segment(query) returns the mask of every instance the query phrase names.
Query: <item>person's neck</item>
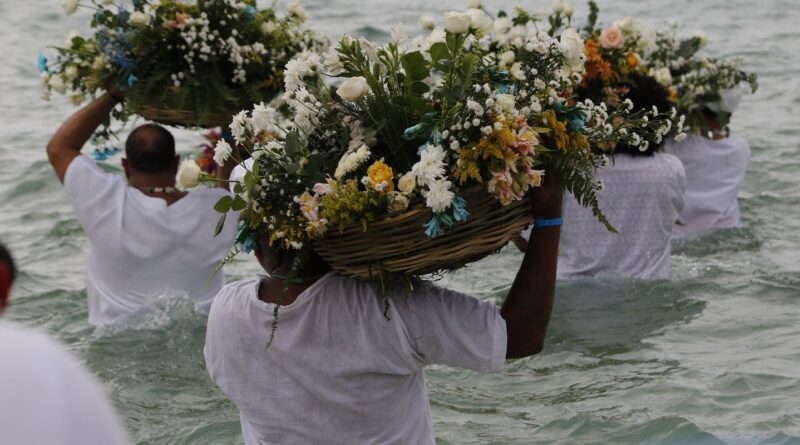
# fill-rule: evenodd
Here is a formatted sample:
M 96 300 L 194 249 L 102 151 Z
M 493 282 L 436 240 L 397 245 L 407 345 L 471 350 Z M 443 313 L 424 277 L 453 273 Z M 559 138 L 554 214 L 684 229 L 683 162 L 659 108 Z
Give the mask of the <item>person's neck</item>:
M 717 120 L 713 119 L 706 119 L 704 127 L 701 130 L 701 135 L 706 138 L 712 140 L 718 140 L 726 138 L 728 136 L 728 132 L 726 128 L 721 125 Z
M 175 186 L 175 176 L 168 173 L 138 173 L 132 174 L 128 177 L 128 183 L 131 187 L 140 188 L 154 188 L 152 187 L 166 188 Z
M 291 267 L 281 266 L 269 272 L 269 276 L 261 281 L 259 288 L 259 298 L 263 301 L 274 304 L 283 305 L 288 305 L 293 303 L 304 291 L 310 287 L 326 274 L 329 270 L 315 267 L 305 268 L 292 274 Z

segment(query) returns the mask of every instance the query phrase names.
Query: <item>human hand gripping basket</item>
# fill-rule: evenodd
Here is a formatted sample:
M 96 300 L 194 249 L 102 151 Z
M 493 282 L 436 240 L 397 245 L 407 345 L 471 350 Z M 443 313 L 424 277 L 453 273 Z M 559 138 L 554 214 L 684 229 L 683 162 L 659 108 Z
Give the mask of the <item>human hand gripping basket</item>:
M 424 233 L 423 227 L 431 218 L 433 212 L 421 202 L 403 214 L 387 217 L 369 225 L 366 230 L 358 223 L 340 230 L 331 229 L 324 238 L 315 241 L 314 248 L 330 266 L 344 275 L 360 279 L 375 279 L 386 273 L 398 273 L 410 275 L 423 275 L 458 268 L 483 258 L 501 249 L 532 222 L 533 218 L 531 199 L 529 195 L 504 207 L 483 187 L 473 187 L 464 194 L 470 218 L 441 235 L 432 239 Z

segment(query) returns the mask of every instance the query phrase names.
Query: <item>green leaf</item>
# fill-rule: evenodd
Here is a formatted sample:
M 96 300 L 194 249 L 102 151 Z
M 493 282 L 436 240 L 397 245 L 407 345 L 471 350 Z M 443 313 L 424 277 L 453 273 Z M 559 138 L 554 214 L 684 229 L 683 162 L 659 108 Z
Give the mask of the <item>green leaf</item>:
M 247 204 L 245 200 L 240 196 L 236 195 L 233 200 L 231 206 L 232 210 L 236 211 L 240 211 L 246 208 Z
M 226 215 L 224 214 L 223 214 L 216 225 L 214 235 L 215 237 L 219 235 L 223 229 L 225 224 L 226 219 Z
M 252 190 L 256 184 L 257 178 L 254 172 L 247 172 L 244 177 L 244 185 L 248 190 Z M 241 192 L 236 192 L 239 193 Z
M 215 210 L 221 213 L 225 213 L 231 210 L 233 202 L 233 198 L 230 196 L 224 196 L 218 200 L 218 201 L 214 206 Z
M 294 158 L 296 155 L 300 147 L 300 139 L 299 135 L 297 131 L 293 131 L 286 135 L 285 146 L 285 152 L 289 158 Z
M 446 43 L 442 42 L 437 42 L 432 45 L 429 51 L 433 65 L 440 61 L 446 59 L 450 59 L 450 52 L 448 48 Z
M 403 56 L 401 61 L 405 70 L 407 76 L 409 76 L 411 80 L 418 81 L 423 80 L 429 76 L 429 70 L 427 63 L 422 55 L 419 51 L 414 51 Z
M 239 194 L 243 193 L 244 189 L 245 188 L 241 185 L 243 184 L 237 182 L 234 186 L 234 193 Z

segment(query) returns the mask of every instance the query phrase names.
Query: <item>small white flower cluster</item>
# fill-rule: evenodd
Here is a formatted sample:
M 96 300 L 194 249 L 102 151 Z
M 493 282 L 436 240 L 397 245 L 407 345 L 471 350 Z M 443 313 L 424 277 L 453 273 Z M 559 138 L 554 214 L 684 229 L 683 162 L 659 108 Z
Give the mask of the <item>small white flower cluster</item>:
M 334 174 L 335 179 L 342 179 L 345 175 L 354 171 L 365 162 L 368 160 L 371 154 L 369 147 L 365 144 L 354 150 L 349 150 L 341 157 Z

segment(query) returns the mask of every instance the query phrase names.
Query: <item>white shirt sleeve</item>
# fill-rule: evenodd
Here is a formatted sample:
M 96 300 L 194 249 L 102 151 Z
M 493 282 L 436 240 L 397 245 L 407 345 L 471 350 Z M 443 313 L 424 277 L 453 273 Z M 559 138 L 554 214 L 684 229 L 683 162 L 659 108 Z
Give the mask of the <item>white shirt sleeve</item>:
M 122 204 L 122 195 L 127 191 L 127 183 L 122 177 L 105 172 L 92 160 L 83 154 L 73 159 L 67 169 L 64 180 L 65 191 L 73 206 L 77 217 L 87 234 L 91 236 L 92 230 L 98 223 L 109 218 L 113 218 Z
M 504 367 L 507 345 L 507 336 L 505 320 L 501 316 L 499 307 L 493 303 L 482 301 L 476 298 L 431 285 L 424 284 L 410 295 L 398 294 L 391 301 L 405 328 L 405 333 L 415 359 L 422 365 L 433 364 L 440 364 L 470 369 L 479 372 L 500 372 Z

